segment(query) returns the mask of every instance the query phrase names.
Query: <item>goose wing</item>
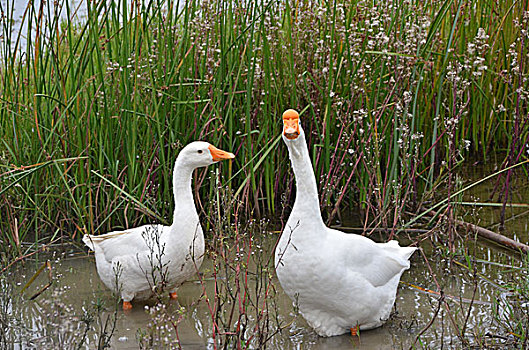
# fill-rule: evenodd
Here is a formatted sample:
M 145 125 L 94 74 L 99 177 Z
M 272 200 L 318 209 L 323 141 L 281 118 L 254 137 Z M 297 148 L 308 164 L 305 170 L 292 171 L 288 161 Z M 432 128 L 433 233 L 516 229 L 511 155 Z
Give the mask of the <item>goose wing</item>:
M 417 248 L 409 247 L 400 247 L 396 241 L 392 241 L 388 243 L 377 243 L 366 237 L 354 234 L 348 234 L 335 230 L 333 237 L 339 237 L 340 242 L 335 245 L 341 252 L 339 255 L 347 272 L 359 274 L 366 280 L 375 287 L 379 287 L 385 285 L 396 276 L 400 276 L 402 272 L 410 267 L 409 257 Z
M 116 257 L 121 257 L 127 255 L 135 255 L 147 252 L 149 251 L 149 244 L 154 241 L 156 235 L 162 235 L 165 229 L 165 226 L 157 224 L 153 225 L 147 225 L 122 231 L 115 231 L 100 235 L 85 235 L 83 238 L 83 242 L 91 249 L 97 253 L 98 251 L 102 253 L 107 261 L 110 262 Z

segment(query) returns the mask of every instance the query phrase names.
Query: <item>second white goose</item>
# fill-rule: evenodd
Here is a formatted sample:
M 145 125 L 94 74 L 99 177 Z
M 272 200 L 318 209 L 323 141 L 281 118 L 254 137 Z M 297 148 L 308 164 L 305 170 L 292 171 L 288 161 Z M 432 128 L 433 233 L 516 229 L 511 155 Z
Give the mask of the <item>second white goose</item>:
M 320 211 L 316 181 L 303 130 L 299 122 L 299 114 L 293 110 L 287 110 L 283 115 L 283 140 L 287 146 L 296 181 L 296 199 L 291 213 L 275 251 L 275 265 L 278 278 L 285 292 L 297 305 L 301 314 L 312 328 L 321 336 L 334 336 L 349 332 L 355 335 L 358 330 L 370 329 L 380 326 L 388 319 L 396 297 L 396 293 L 400 278 L 403 272 L 410 267 L 409 258 L 417 248 L 411 247 L 400 247 L 397 241 L 391 241 L 387 243 L 377 243 L 361 235 L 349 234 L 329 228 L 323 222 Z

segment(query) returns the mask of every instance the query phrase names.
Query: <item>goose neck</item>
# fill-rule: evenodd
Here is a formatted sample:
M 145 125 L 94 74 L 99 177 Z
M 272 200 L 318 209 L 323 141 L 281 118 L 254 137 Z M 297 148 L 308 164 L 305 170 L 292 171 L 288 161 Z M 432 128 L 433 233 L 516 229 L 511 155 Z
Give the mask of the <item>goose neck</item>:
M 287 141 L 288 149 L 296 181 L 296 197 L 293 209 L 290 217 L 295 220 L 308 220 L 321 223 L 323 222 L 321 215 L 318 196 L 316 179 L 305 139 L 303 133 L 294 141 Z
M 189 218 L 189 215 L 198 217 L 193 197 L 191 183 L 192 185 L 192 176 L 194 168 L 178 160 L 176 160 L 173 172 L 173 182 L 174 204 L 175 205 L 173 219 L 173 226 L 178 224 L 182 217 L 186 217 Z

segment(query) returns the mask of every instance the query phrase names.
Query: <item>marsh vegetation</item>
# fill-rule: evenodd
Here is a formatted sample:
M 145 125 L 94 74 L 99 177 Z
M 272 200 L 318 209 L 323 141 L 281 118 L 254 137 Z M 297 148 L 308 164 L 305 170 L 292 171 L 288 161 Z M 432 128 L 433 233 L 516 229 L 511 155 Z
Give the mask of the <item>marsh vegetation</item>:
M 528 312 L 527 255 L 484 244 L 475 231 L 462 230 L 457 220 L 475 223 L 521 242 L 528 243 L 529 81 L 529 10 L 527 2 L 438 0 L 434 1 L 228 1 L 79 1 L 85 15 L 78 19 L 79 8 L 66 1 L 30 2 L 17 13 L 14 0 L 1 1 L 0 84 L 0 227 L 2 275 L 0 343 L 6 348 L 26 347 L 32 339 L 103 348 L 126 328 L 143 329 L 134 339 L 147 348 L 160 344 L 182 345 L 180 326 L 189 321 L 200 336 L 196 344 L 209 348 L 298 346 L 302 341 L 317 348 L 322 341 L 309 333 L 279 289 L 270 260 L 276 236 L 264 232 L 280 230 L 294 198 L 294 179 L 280 138 L 281 114 L 287 107 L 300 109 L 318 183 L 322 210 L 328 224 L 346 226 L 382 242 L 395 238 L 424 248 L 414 259 L 402 290 L 394 320 L 375 335 L 400 348 L 504 347 L 527 348 Z M 209 264 L 188 288 L 192 291 L 180 306 L 149 305 L 150 316 L 131 326 L 114 310 L 115 300 L 107 292 L 97 291 L 97 276 L 83 264 L 56 263 L 83 271 L 90 284 L 81 304 L 67 298 L 70 281 L 43 264 L 64 243 L 78 245 L 84 233 L 96 234 L 153 222 L 167 223 L 172 213 L 171 171 L 175 157 L 184 145 L 200 138 L 236 154 L 234 162 L 194 174 L 197 202 L 206 236 Z M 21 297 L 20 291 L 37 271 L 38 275 Z M 69 322 L 65 329 L 44 326 L 64 322 Z M 410 310 L 414 297 L 420 305 Z M 361 342 L 370 339 L 367 331 Z

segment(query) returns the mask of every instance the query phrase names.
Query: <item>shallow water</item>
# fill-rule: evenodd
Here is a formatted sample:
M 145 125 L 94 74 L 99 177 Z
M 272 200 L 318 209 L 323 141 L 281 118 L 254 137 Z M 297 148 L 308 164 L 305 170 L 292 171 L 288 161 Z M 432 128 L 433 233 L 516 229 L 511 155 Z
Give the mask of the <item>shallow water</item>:
M 279 346 L 284 349 L 350 349 L 352 345 L 359 349 L 382 349 L 409 348 L 422 328 L 431 320 L 437 308 L 437 296 L 403 284 L 399 289 L 396 304 L 396 314 L 382 327 L 375 330 L 362 332 L 359 340 L 347 335 L 330 338 L 320 338 L 311 331 L 301 316 L 294 314 L 290 299 L 280 291 L 276 300 L 280 315 L 291 326 L 273 339 L 271 349 Z M 70 250 L 51 262 L 56 283 L 34 301 L 23 301 L 22 312 L 27 325 L 33 329 L 32 340 L 47 333 L 40 328 L 47 324 L 72 322 L 74 334 L 79 334 L 80 327 L 75 325 L 82 313 L 82 308 L 88 308 L 99 298 L 107 305 L 113 305 L 113 296 L 99 281 L 93 258 Z M 468 320 L 468 332 L 497 332 L 490 303 L 497 292 L 497 288 L 479 277 L 474 285 L 470 272 L 456 266 L 450 269 L 447 260 L 434 256 L 430 261 L 432 272 L 447 296 L 455 299 L 449 303 L 455 317 L 465 317 L 470 304 L 466 302 L 459 302 L 460 298 L 472 299 L 475 290 L 475 300 Z M 190 281 L 179 288 L 179 301 L 166 301 L 168 307 L 176 310 L 180 305 L 185 308 L 184 318 L 177 328 L 183 349 L 205 349 L 211 342 L 209 331 L 211 327 L 210 315 L 206 303 L 198 302 L 203 290 L 198 282 Z M 134 349 L 138 347 L 136 336 L 139 328 L 145 330 L 151 318 L 145 307 L 154 307 L 154 302 L 144 303 L 135 302 L 133 311 L 127 314 L 118 311 L 117 329 L 113 337 L 112 349 Z M 422 344 L 429 348 L 437 348 L 442 344 L 458 343 L 445 310 L 441 309 L 440 314 L 434 323 L 421 337 Z M 412 268 L 403 275 L 402 281 L 428 289 L 437 290 L 432 273 L 424 263 L 422 256 L 418 253 L 412 257 Z M 475 248 L 478 257 L 487 258 L 516 266 L 521 263 L 508 253 L 477 244 Z M 11 272 L 11 277 L 21 289 L 38 267 L 30 262 Z M 478 264 L 479 272 L 499 284 L 509 275 L 500 273 L 503 269 L 489 264 Z M 30 289 L 29 296 L 48 282 L 44 272 Z M 58 308 L 63 310 L 71 306 L 59 323 L 49 314 Z M 271 245 L 278 237 L 272 233 L 267 239 Z M 207 275 L 210 267 L 207 261 L 201 270 Z M 93 348 L 95 336 L 91 333 L 89 345 Z M 67 305 L 61 308 L 45 301 Z M 207 281 L 207 288 L 211 290 L 213 281 Z M 264 254 L 272 253 L 266 250 Z

